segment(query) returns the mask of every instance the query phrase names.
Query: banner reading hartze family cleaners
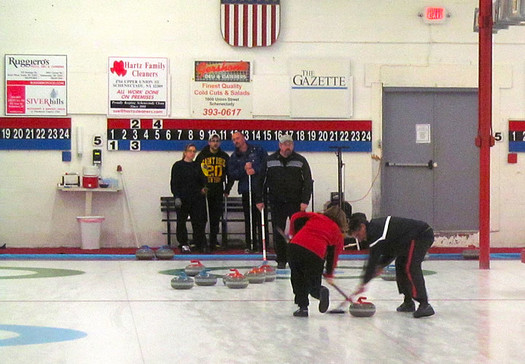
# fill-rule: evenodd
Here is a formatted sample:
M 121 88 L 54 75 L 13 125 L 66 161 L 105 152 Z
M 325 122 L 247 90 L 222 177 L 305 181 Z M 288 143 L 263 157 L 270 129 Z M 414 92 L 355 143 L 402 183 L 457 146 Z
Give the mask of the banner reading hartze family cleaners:
M 108 67 L 109 105 L 109 114 L 121 116 L 168 116 L 168 84 L 169 64 L 167 58 L 143 58 L 109 57 Z
M 67 114 L 67 57 L 64 55 L 5 55 L 5 76 L 6 84 L 5 111 L 6 115 L 54 116 Z
M 191 99 L 192 111 L 192 117 L 197 118 L 243 119 L 252 118 L 252 95 L 251 66 L 250 62 L 242 61 L 195 61 L 194 78 L 192 84 L 192 95 Z

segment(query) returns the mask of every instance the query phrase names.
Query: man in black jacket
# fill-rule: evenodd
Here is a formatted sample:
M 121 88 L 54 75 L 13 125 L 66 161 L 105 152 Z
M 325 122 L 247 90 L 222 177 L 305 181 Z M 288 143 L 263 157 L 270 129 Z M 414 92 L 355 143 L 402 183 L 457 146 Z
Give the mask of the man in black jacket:
M 283 134 L 279 139 L 279 149 L 268 157 L 267 162 L 267 169 L 263 172 L 264 190 L 268 192 L 268 200 L 270 207 L 272 219 L 273 237 L 275 245 L 276 259 L 278 265 L 278 269 L 283 269 L 286 267 L 287 259 L 286 255 L 287 247 L 284 237 L 279 233 L 278 229 L 285 230 L 286 222 L 294 213 L 301 211 L 305 211 L 308 205 L 312 194 L 313 182 L 309 165 L 306 159 L 301 155 L 294 151 L 294 143 L 292 137 L 287 134 Z
M 375 277 L 381 274 L 383 268 L 390 264 L 395 258 L 396 278 L 399 293 L 404 294 L 404 302 L 397 308 L 397 312 L 412 312 L 415 318 L 430 316 L 435 313 L 428 301 L 424 278 L 421 265 L 427 252 L 433 243 L 434 239 L 433 229 L 425 222 L 416 220 L 391 216 L 367 220 L 365 215 L 361 213 L 356 213 L 351 216 L 349 223 L 349 233 L 360 242 L 365 241 L 364 246 L 369 248 L 369 256 L 362 281 L 353 296 L 357 296 L 365 290 L 365 285 Z M 413 299 L 421 303 L 416 311 Z
M 217 236 L 219 232 L 219 227 L 221 215 L 223 211 L 223 205 L 224 195 L 229 193 L 231 188 L 231 184 L 226 185 L 227 179 L 227 163 L 230 156 L 220 148 L 221 141 L 218 134 L 214 133 L 210 135 L 207 146 L 203 148 L 196 158 L 196 162 L 200 165 L 203 172 L 207 180 L 206 188 L 208 189 L 207 194 L 208 210 L 210 226 L 209 239 L 210 251 L 215 250 L 218 245 Z

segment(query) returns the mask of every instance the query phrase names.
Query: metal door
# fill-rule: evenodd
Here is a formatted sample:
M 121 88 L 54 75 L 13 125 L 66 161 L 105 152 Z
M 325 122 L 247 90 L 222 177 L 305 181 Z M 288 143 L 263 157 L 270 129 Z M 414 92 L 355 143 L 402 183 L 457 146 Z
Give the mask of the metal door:
M 477 90 L 450 89 L 386 88 L 383 94 L 383 134 L 382 145 L 383 151 L 382 168 L 381 215 L 395 215 L 427 221 L 437 231 L 446 232 L 478 231 L 479 171 L 479 152 L 474 143 L 477 132 L 477 119 L 478 101 Z

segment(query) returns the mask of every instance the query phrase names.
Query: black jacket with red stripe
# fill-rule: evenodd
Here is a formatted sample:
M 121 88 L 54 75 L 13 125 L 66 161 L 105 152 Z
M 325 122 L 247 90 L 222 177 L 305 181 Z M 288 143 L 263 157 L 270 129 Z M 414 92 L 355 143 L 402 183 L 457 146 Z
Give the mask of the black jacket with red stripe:
M 382 268 L 388 265 L 398 256 L 404 256 L 408 254 L 410 242 L 413 240 L 420 240 L 433 241 L 434 237 L 433 230 L 426 222 L 404 218 L 389 216 L 380 218 L 372 219 L 366 224 L 367 234 L 367 244 L 369 248 L 369 257 L 363 280 L 365 284 L 371 280 L 375 275 L 378 267 Z

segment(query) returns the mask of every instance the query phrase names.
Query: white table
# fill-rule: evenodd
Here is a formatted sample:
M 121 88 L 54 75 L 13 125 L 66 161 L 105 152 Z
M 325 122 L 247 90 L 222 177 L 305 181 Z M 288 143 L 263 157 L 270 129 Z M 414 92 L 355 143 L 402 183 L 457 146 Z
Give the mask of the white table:
M 93 193 L 112 193 L 121 191 L 121 188 L 94 188 L 72 187 L 65 187 L 58 185 L 58 190 L 66 192 L 81 192 L 85 193 L 85 216 L 92 216 L 92 205 Z

